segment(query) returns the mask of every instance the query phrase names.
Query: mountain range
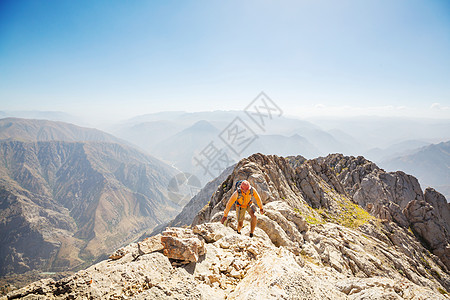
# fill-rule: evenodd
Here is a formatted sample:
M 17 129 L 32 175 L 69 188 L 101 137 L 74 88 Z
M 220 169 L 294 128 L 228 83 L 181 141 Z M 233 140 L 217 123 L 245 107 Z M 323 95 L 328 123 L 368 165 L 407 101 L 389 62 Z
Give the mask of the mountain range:
M 113 143 L 124 143 L 124 141 L 117 138 L 112 135 L 96 129 L 80 127 L 69 123 L 44 120 L 13 118 L 0 119 L 0 140 L 18 140 L 31 142 L 44 141 L 68 141 L 66 142 L 85 141 L 106 142 Z
M 169 112 L 145 115 L 134 118 L 110 128 L 111 133 L 135 144 L 149 153 L 173 165 L 182 171 L 194 174 L 205 184 L 221 173 L 215 173 L 213 177 L 205 173 L 203 169 L 196 164 L 194 159 L 208 144 L 213 143 L 219 148 L 229 152 L 230 163 L 226 167 L 255 152 L 261 152 L 266 154 L 293 155 L 300 151 L 307 157 L 313 157 L 335 151 L 347 152 L 351 149 L 349 145 L 338 140 L 331 134 L 322 130 L 317 126 L 308 122 L 291 118 L 280 117 L 271 121 L 264 132 L 260 130 L 244 112 L 232 111 L 215 111 L 194 113 L 178 112 Z M 235 118 L 240 118 L 258 137 L 245 150 L 236 156 L 219 137 Z
M 171 112 L 145 116 L 130 120 L 116 128 L 122 132 L 120 138 L 96 129 L 81 127 L 63 122 L 14 118 L 0 119 L 0 277 L 21 274 L 31 271 L 45 272 L 75 271 L 102 259 L 112 249 L 157 232 L 161 232 L 168 226 L 190 225 L 208 202 L 210 197 L 234 169 L 237 161 L 258 151 L 266 155 L 274 153 L 287 157 L 301 153 L 309 159 L 332 149 L 339 149 L 350 152 L 358 140 L 340 129 L 323 130 L 316 125 L 303 121 L 284 118 L 272 123 L 273 127 L 257 134 L 257 138 L 238 156 L 233 157 L 224 173 L 216 178 L 203 175 L 192 159 L 211 142 L 221 142 L 218 138 L 233 117 L 246 118 L 243 114 L 234 114 L 230 112 L 202 113 Z M 403 170 L 417 176 L 423 187 L 430 186 L 448 196 L 449 143 L 434 144 L 422 139 L 401 141 L 384 148 L 368 150 L 367 154 L 379 158 L 378 165 L 389 171 Z M 168 188 L 180 171 L 194 174 L 203 181 L 197 188 L 206 187 L 193 197 L 192 202 L 183 208 L 184 203 L 173 198 Z M 252 126 L 250 121 L 246 120 L 248 126 Z
M 104 257 L 113 248 L 129 243 L 154 227 L 174 217 L 182 208 L 168 197 L 167 186 L 177 171 L 159 160 L 131 147 L 119 139 L 100 131 L 59 122 L 7 118 L 0 121 L 0 275 L 20 274 L 32 270 L 52 272 L 78 269 Z
M 308 118 L 303 120 L 285 115 L 268 119 L 263 132 L 243 111 L 214 111 L 189 113 L 181 111 L 169 111 L 138 116 L 121 122 L 116 122 L 102 128 L 137 148 L 154 156 L 177 168 L 179 171 L 194 174 L 204 185 L 221 173 L 207 174 L 193 159 L 212 141 L 216 147 L 229 151 L 230 165 L 256 152 L 286 156 L 300 153 L 307 158 L 322 156 L 332 153 L 342 153 L 346 155 L 362 155 L 383 167 L 385 162 L 416 152 L 422 147 L 450 140 L 450 122 L 445 119 L 430 119 L 365 116 L 341 118 L 325 117 Z M 253 129 L 259 137 L 243 152 L 236 156 L 220 139 L 219 135 L 237 116 Z M 4 116 L 17 116 L 49 119 L 59 121 L 67 121 L 78 124 L 86 124 L 83 120 L 62 112 L 52 112 L 25 111 L 21 112 L 0 112 Z M 448 197 L 445 186 L 418 168 L 408 168 L 412 174 L 419 178 L 422 184 L 437 187 Z M 446 172 L 444 164 L 438 167 L 444 169 L 438 172 Z M 183 138 L 185 133 L 193 139 Z M 205 130 L 195 130 L 203 126 Z
M 195 163 L 194 159 L 211 141 L 216 147 L 229 151 L 230 165 L 256 152 L 286 156 L 300 154 L 307 158 L 327 155 L 331 153 L 342 153 L 346 155 L 363 155 L 367 158 L 390 170 L 403 169 L 398 165 L 391 168 L 386 162 L 418 151 L 422 147 L 450 140 L 450 123 L 446 120 L 408 119 L 373 117 L 362 117 L 335 119 L 329 118 L 318 118 L 307 121 L 284 116 L 268 120 L 263 132 L 243 112 L 231 111 L 215 111 L 194 113 L 178 112 L 167 112 L 138 116 L 108 130 L 114 134 L 137 145 L 141 148 L 183 171 L 195 175 L 205 184 L 221 173 L 206 174 L 203 169 Z M 239 155 L 234 154 L 219 137 L 236 116 L 256 132 L 257 138 Z M 422 184 L 434 187 L 443 192 L 448 197 L 447 186 L 422 168 L 409 167 L 406 170 L 420 179 Z M 447 173 L 446 163 L 434 166 L 441 169 L 434 174 Z M 429 152 L 430 157 L 421 157 L 422 160 L 433 160 L 433 154 Z M 442 157 L 449 163 L 450 155 Z

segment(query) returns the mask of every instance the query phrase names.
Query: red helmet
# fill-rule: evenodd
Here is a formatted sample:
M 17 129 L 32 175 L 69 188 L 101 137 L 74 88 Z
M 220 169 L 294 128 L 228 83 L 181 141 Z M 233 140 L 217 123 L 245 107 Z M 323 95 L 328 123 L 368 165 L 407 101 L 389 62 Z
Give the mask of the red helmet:
M 245 192 L 249 190 L 250 186 L 250 183 L 246 180 L 244 180 L 241 184 L 240 186 L 241 190 Z

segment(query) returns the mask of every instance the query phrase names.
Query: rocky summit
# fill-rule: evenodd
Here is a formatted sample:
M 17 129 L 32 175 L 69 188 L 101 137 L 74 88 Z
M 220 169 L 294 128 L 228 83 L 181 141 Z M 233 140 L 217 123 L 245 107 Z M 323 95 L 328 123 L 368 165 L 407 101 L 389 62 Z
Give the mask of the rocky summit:
M 239 162 L 231 173 L 204 202 L 204 206 L 195 216 L 190 226 L 165 228 L 162 233 L 116 250 L 108 259 L 61 280 L 45 279 L 9 293 L 4 299 L 276 299 L 447 299 L 450 290 L 449 257 L 449 207 L 444 196 L 429 187 L 423 193 L 416 178 L 401 172 L 386 172 L 362 157 L 348 157 L 337 154 L 311 160 L 307 160 L 300 156 L 287 158 L 255 154 Z M 249 217 L 247 214 L 241 234 L 236 234 L 236 217 L 231 212 L 226 226 L 220 223 L 226 203 L 233 192 L 235 183 L 242 179 L 248 179 L 261 196 L 265 211 L 264 216 L 257 213 L 258 223 L 253 239 L 249 237 Z M 200 204 L 197 196 L 195 206 Z

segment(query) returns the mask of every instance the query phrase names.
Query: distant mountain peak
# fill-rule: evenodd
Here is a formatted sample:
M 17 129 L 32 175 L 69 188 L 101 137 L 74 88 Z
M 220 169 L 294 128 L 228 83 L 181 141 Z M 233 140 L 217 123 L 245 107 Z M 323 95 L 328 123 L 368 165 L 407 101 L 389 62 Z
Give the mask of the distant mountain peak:
M 186 129 L 186 130 L 193 131 L 197 131 L 195 130 L 202 131 L 217 131 L 217 128 L 214 126 L 209 122 L 205 120 L 202 120 L 195 122 L 192 126 Z

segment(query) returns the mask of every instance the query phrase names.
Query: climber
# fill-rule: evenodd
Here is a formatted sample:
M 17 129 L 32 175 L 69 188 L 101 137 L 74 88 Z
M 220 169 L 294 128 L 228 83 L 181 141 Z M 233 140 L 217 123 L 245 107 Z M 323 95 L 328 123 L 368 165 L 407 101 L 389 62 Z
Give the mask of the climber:
M 260 213 L 264 214 L 263 206 L 258 193 L 250 184 L 247 180 L 245 180 L 236 182 L 236 189 L 230 198 L 228 202 L 224 211 L 224 215 L 221 221 L 222 225 L 227 219 L 228 214 L 234 202 L 236 202 L 236 213 L 238 222 L 237 231 L 239 235 L 242 228 L 245 215 L 245 211 L 247 211 L 251 217 L 250 237 L 252 237 L 257 223 L 257 219 L 255 213 L 255 208 L 251 201 L 253 196 L 256 200 L 256 202 L 260 209 Z

